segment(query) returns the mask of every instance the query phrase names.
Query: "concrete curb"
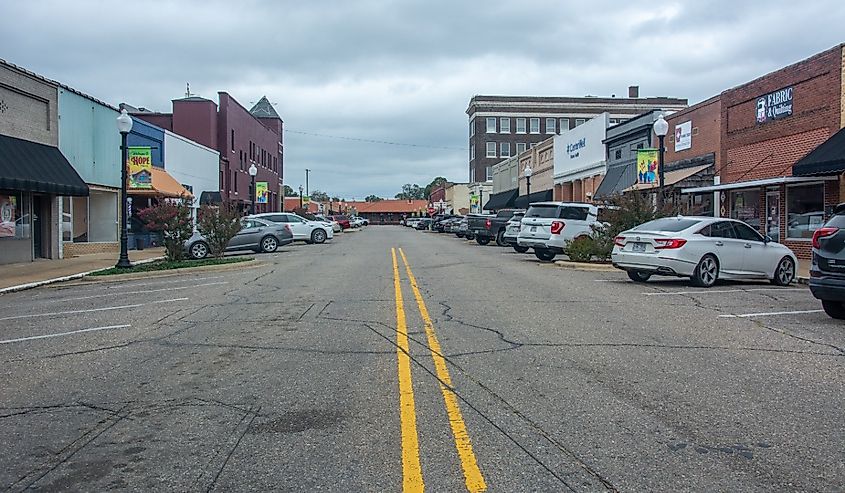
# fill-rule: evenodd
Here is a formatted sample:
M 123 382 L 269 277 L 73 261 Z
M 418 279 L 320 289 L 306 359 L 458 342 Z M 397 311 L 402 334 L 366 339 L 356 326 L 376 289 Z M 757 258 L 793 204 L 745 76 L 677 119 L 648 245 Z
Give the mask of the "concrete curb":
M 112 266 L 93 270 L 60 277 L 13 286 L 0 289 L 0 295 L 8 293 L 16 292 L 52 284 L 62 282 L 81 279 L 93 273 L 103 271 L 111 268 Z M 132 262 L 136 265 L 148 263 L 164 259 L 164 256 L 161 256 Z
M 189 272 L 215 272 L 256 268 L 266 264 L 266 262 L 255 260 L 238 262 L 227 264 L 201 266 L 197 267 L 189 267 L 157 271 L 143 272 L 123 274 L 118 274 L 106 276 L 93 276 L 87 275 L 79 279 L 84 283 L 96 283 L 113 282 L 152 278 L 171 277 L 180 275 Z
M 797 276 L 797 282 L 798 284 L 807 285 L 809 284 L 809 278 L 807 277 L 803 277 L 799 276 L 798 278 Z
M 596 264 L 576 262 L 568 261 L 558 260 L 553 263 L 558 267 L 573 270 L 601 272 L 619 272 L 619 270 L 609 264 Z

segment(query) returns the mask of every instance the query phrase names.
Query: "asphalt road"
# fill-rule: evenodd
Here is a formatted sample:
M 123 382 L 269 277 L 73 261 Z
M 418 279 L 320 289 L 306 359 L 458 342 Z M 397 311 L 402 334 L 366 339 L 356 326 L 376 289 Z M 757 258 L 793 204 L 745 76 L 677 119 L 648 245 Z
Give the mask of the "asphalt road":
M 0 296 L 0 489 L 44 491 L 420 491 L 588 491 L 845 491 L 845 324 L 827 318 L 805 287 L 777 288 L 765 283 L 731 283 L 705 291 L 673 279 L 635 286 L 623 273 L 566 270 L 505 249 L 402 228 L 374 226 L 323 245 L 294 245 L 257 257 L 261 263 L 252 267 L 114 282 L 81 282 Z

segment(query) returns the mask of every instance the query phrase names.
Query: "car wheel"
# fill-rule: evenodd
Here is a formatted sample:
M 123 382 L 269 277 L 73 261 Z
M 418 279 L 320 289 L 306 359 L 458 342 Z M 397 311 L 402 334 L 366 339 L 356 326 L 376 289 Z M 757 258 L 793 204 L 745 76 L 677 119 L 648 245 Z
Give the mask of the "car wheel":
M 518 253 L 526 253 L 529 249 L 529 247 L 521 246 L 517 245 L 513 245 L 513 249 Z
M 628 271 L 627 273 L 629 278 L 634 282 L 643 283 L 647 282 L 651 278 L 651 274 L 646 272 L 640 271 Z
M 465 234 L 465 238 L 470 241 L 475 239 L 475 235 L 471 234 L 467 234 L 466 236 Z
M 271 236 L 267 236 L 262 239 L 260 244 L 262 252 L 267 253 L 271 253 L 276 251 L 278 247 L 278 242 L 275 237 Z
M 490 239 L 491 238 L 487 237 L 478 236 L 475 238 L 477 243 L 481 245 L 486 245 L 490 243 Z
M 321 244 L 325 242 L 327 236 L 325 231 L 321 229 L 317 229 L 312 232 L 311 237 L 311 243 Z
M 789 257 L 784 257 L 779 263 L 775 271 L 773 279 L 771 280 L 773 284 L 780 286 L 787 286 L 791 284 L 795 277 L 795 266 L 793 260 Z
M 504 238 L 504 230 L 500 230 L 497 235 L 496 238 L 496 244 L 501 247 L 503 247 L 507 246 L 507 243 L 505 243 Z
M 209 247 L 206 243 L 202 241 L 198 241 L 191 245 L 189 252 L 191 258 L 199 260 L 204 258 L 208 256 L 209 251 Z
M 536 257 L 542 261 L 551 261 L 555 258 L 556 254 L 550 250 L 540 249 L 535 249 L 534 253 Z
M 464 236 L 464 234 L 462 233 L 456 233 L 456 237 L 461 238 L 465 237 Z
M 708 254 L 701 259 L 695 270 L 691 279 L 694 286 L 710 288 L 717 282 L 719 272 L 719 265 L 715 256 Z
M 826 314 L 832 318 L 837 319 L 845 319 L 845 306 L 842 302 L 826 300 L 822 300 L 822 306 Z

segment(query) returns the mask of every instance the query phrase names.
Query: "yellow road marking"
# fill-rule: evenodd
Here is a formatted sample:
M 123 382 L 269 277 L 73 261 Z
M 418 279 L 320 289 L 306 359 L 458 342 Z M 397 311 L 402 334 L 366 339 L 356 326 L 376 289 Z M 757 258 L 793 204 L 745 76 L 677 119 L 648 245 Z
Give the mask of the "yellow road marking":
M 416 279 L 412 272 L 403 250 L 399 247 L 399 252 L 402 258 L 424 325 L 427 338 L 437 375 L 440 380 L 440 386 L 458 454 L 460 458 L 467 490 L 474 493 L 486 491 L 487 486 L 478 465 L 467 430 L 466 426 L 461 413 L 457 397 L 451 388 L 452 384 L 449 372 L 434 330 L 433 324 L 424 301 L 419 290 Z
M 393 268 L 397 326 L 397 345 L 398 371 L 400 398 L 400 413 L 402 442 L 403 492 L 423 492 L 424 488 L 419 455 L 419 447 L 410 361 L 407 327 L 397 259 L 395 249 L 391 248 Z

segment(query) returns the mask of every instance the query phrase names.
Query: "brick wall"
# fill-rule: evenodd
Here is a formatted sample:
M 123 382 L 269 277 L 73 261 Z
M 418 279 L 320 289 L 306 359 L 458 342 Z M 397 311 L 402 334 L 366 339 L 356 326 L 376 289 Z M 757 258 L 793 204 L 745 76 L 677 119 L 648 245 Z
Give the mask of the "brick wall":
M 0 62 L 0 134 L 53 146 L 58 145 L 58 127 L 57 123 L 58 105 L 58 98 L 57 87 L 42 80 L 36 76 Z
M 119 243 L 115 242 L 102 242 L 104 243 L 93 242 L 89 243 L 85 242 L 78 243 L 66 242 L 63 245 L 63 258 L 69 258 L 81 255 L 104 253 L 119 253 Z
M 531 193 L 554 189 L 554 139 L 548 139 L 542 143 L 528 150 L 519 157 L 518 179 L 519 195 L 525 195 L 527 190 L 527 184 L 524 172 L 526 165 L 530 165 L 532 170 L 531 183 Z
M 681 111 L 675 113 L 666 118 L 669 125 L 669 132 L 665 140 L 666 151 L 664 160 L 667 165 L 679 160 L 689 159 L 711 153 L 715 153 L 715 162 L 720 164 L 721 144 L 721 96 L 716 96 Z M 675 152 L 675 126 L 682 123 L 690 121 L 692 127 L 691 148 Z M 656 148 L 658 144 L 656 135 L 652 146 Z
M 721 95 L 721 164 L 718 171 L 724 183 L 753 179 L 791 175 L 791 165 L 839 129 L 842 119 L 842 44 L 802 61 L 769 74 L 743 85 L 724 91 Z M 793 114 L 789 117 L 760 124 L 756 123 L 756 101 L 758 97 L 790 86 L 794 87 L 793 100 Z

